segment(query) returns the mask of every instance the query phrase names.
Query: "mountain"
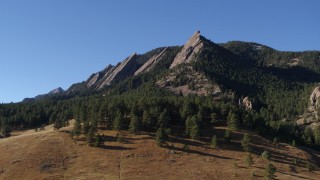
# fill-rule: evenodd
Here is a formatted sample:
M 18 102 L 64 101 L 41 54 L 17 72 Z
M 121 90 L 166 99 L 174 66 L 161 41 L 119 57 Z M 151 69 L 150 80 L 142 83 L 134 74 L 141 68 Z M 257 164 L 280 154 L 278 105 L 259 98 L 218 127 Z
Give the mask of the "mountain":
M 166 75 L 167 77 L 158 78 L 158 86 L 164 88 L 168 89 L 178 94 L 183 90 L 183 94 L 218 94 L 222 92 L 220 87 L 224 87 L 228 90 L 236 92 L 240 96 L 253 96 L 260 89 L 265 89 L 272 85 L 272 80 L 266 84 L 260 84 L 259 78 L 264 77 L 268 79 L 276 78 L 279 81 L 292 81 L 315 82 L 320 81 L 320 77 L 316 72 L 320 72 L 320 68 L 316 65 L 320 63 L 319 55 L 319 51 L 293 52 L 286 52 L 278 51 L 267 46 L 256 43 L 233 41 L 221 44 L 214 43 L 200 35 L 200 31 L 196 31 L 189 39 L 179 51 L 173 54 L 174 58 L 168 58 L 166 54 L 170 54 L 170 49 L 179 47 L 166 47 L 156 49 L 141 55 L 134 53 L 115 66 L 109 65 L 102 71 L 92 74 L 86 81 L 72 85 L 66 92 L 69 94 L 94 90 L 101 90 L 125 79 L 131 77 L 154 71 L 155 66 L 161 61 L 170 61 L 169 69 L 173 69 L 179 65 L 194 63 L 188 67 L 191 71 L 196 73 L 189 77 L 181 74 L 184 71 L 189 72 L 180 66 L 181 71 L 172 71 Z M 201 66 L 207 66 L 200 69 L 193 71 L 195 67 L 198 68 Z M 195 84 L 198 84 L 198 91 L 194 91 Z M 187 83 L 181 83 L 184 76 Z M 201 59 L 210 57 L 210 61 Z M 224 77 L 232 74 L 233 77 Z M 187 85 L 194 87 L 190 89 Z M 175 84 L 175 87 L 169 85 Z M 207 68 L 212 65 L 211 69 Z
M 59 129 L 69 119 L 77 119 L 84 127 L 81 133 L 88 134 L 91 128 L 96 131 L 100 129 L 128 130 L 134 133 L 144 131 L 162 134 L 172 131 L 186 137 L 197 139 L 210 139 L 213 134 L 212 129 L 217 125 L 232 131 L 244 130 L 250 132 L 256 132 L 268 139 L 280 139 L 284 142 L 303 145 L 315 149 L 320 149 L 320 129 L 318 101 L 319 92 L 316 88 L 320 80 L 320 51 L 293 52 L 279 51 L 259 43 L 232 41 L 225 43 L 215 43 L 201 35 L 200 31 L 196 31 L 183 46 L 169 46 L 157 48 L 142 54 L 134 53 L 115 65 L 108 65 L 100 71 L 93 74 L 82 82 L 73 84 L 65 91 L 58 89 L 31 99 L 26 99 L 21 103 L 0 105 L 0 113 L 1 127 L 3 132 L 25 128 L 33 128 L 52 123 Z M 209 126 L 211 130 L 205 130 Z
M 60 94 L 64 92 L 64 90 L 60 87 L 59 87 L 55 89 L 50 91 L 47 95 L 51 95 Z
M 112 177 L 130 177 L 135 174 L 141 178 L 140 173 L 153 172 L 149 167 L 159 167 L 159 163 L 164 163 L 163 167 L 170 169 L 184 167 L 186 162 L 195 162 L 188 169 L 196 164 L 208 164 L 200 169 L 193 169 L 192 174 L 184 177 L 199 179 L 199 173 L 204 175 L 200 179 L 215 179 L 230 178 L 230 173 L 237 172 L 240 179 L 248 179 L 248 171 L 252 177 L 258 176 L 270 178 L 271 169 L 276 166 L 276 176 L 280 178 L 313 178 L 319 175 L 320 125 L 320 51 L 290 52 L 277 50 L 262 44 L 251 42 L 232 41 L 225 43 L 216 43 L 206 38 L 196 31 L 183 46 L 172 46 L 160 47 L 142 54 L 134 53 L 115 65 L 108 65 L 99 72 L 94 73 L 82 82 L 73 84 L 65 91 L 59 88 L 31 99 L 25 99 L 22 103 L 0 104 L 0 136 L 6 138 L 12 134 L 16 135 L 19 130 L 34 129 L 22 132 L 22 136 L 5 139 L 1 142 L 5 147 L 12 142 L 18 142 L 23 146 L 23 142 L 34 142 L 35 148 L 28 146 L 28 155 L 35 157 L 40 154 L 43 161 L 34 161 L 28 156 L 18 159 L 13 155 L 2 164 L 6 169 L 0 171 L 0 177 L 4 173 L 6 177 L 17 177 L 14 170 L 23 162 L 23 167 L 28 167 L 32 164 L 39 167 L 33 173 L 54 172 L 73 172 L 73 176 L 79 177 L 78 168 L 83 173 L 83 163 L 73 163 L 84 161 L 83 156 L 76 157 L 67 154 L 78 153 L 92 157 L 106 158 L 105 154 L 113 153 L 102 168 L 99 163 L 85 164 L 85 172 L 97 177 L 92 172 L 94 167 L 101 169 L 116 167 Z M 212 162 L 220 162 L 214 168 L 226 165 L 224 171 L 212 175 Z M 50 160 L 45 152 L 53 150 L 50 144 L 56 144 L 58 138 L 60 147 L 50 155 Z M 59 148 L 63 148 L 64 142 L 69 142 L 65 151 L 62 158 Z M 44 146 L 38 138 L 50 139 Z M 168 177 L 168 171 L 160 171 L 155 172 L 163 173 L 163 177 Z M 59 129 L 69 125 L 69 121 L 73 124 L 59 133 Z M 139 173 L 133 172 L 131 167 L 139 167 Z M 189 174 L 184 169 L 180 174 Z M 67 138 L 71 137 L 64 132 L 69 132 L 73 140 Z M 25 152 L 14 150 L 21 155 Z M 134 158 L 138 164 L 129 159 Z M 113 162 L 122 165 L 117 167 Z M 7 152 L 16 147 L 12 146 Z M 42 153 L 41 148 L 47 150 Z M 244 158 L 247 165 L 243 165 Z M 104 175 L 104 171 L 98 171 Z
M 23 102 L 25 103 L 35 101 L 47 98 L 49 97 L 62 95 L 65 91 L 66 90 L 64 90 L 60 87 L 57 88 L 52 90 L 46 94 L 38 95 L 33 98 L 27 98 L 23 99 L 22 103 Z
M 201 40 L 202 38 L 200 34 L 200 31 L 196 31 L 189 39 L 185 44 L 182 49 L 177 55 L 170 66 L 170 68 L 173 68 L 178 65 L 182 63 L 187 63 L 192 61 L 195 57 L 195 55 L 201 51 L 204 45 L 202 40 Z

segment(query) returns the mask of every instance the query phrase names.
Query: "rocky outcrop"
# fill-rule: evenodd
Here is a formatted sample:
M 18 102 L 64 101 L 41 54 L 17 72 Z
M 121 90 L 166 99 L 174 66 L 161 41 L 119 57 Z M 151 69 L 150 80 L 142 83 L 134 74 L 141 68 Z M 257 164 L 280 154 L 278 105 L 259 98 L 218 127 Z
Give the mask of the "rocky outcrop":
M 134 73 L 135 76 L 141 73 L 148 72 L 153 69 L 156 64 L 160 61 L 161 61 L 166 52 L 168 48 L 166 47 L 165 49 L 158 54 L 157 54 L 152 57 L 144 64 Z
M 91 75 L 86 82 L 86 86 L 90 88 L 91 87 L 97 88 L 96 87 L 100 86 L 100 85 L 103 81 L 105 77 L 109 77 L 108 76 L 113 69 L 115 67 L 111 65 L 109 65 L 102 71 L 98 72 Z
M 211 95 L 215 97 L 220 97 L 218 96 L 222 95 L 222 91 L 219 85 L 208 80 L 205 75 L 194 70 L 192 66 L 182 66 L 184 67 L 179 67 L 174 71 L 165 76 L 156 82 L 156 84 L 158 87 L 166 89 L 176 94 L 177 95 L 182 95 L 186 96 L 192 94 L 198 95 L 201 96 L 206 96 Z
M 310 96 L 309 101 L 309 106 L 307 110 L 296 122 L 299 126 L 306 126 L 315 127 L 315 125 L 320 125 L 319 121 L 320 113 L 320 86 L 316 87 L 315 87 Z
M 54 89 L 48 93 L 48 95 L 59 94 L 63 93 L 64 91 L 61 87 L 57 87 L 59 88 Z
M 193 60 L 194 59 L 194 55 L 201 51 L 204 45 L 202 40 L 201 39 L 200 31 L 198 31 L 193 34 L 193 35 L 186 43 L 183 47 L 181 51 L 178 53 L 174 59 L 173 63 L 171 64 L 170 68 L 173 68 L 178 65 L 182 63 L 187 63 Z
M 310 113 L 314 116 L 316 120 L 318 120 L 320 115 L 320 86 L 319 86 L 317 87 L 316 87 L 313 91 L 310 96 L 310 104 L 308 109 L 308 113 Z
M 101 83 L 97 88 L 98 89 L 100 89 L 104 87 L 105 86 L 109 85 L 115 80 L 120 78 L 124 78 L 129 76 L 134 74 L 129 73 L 132 72 L 132 67 L 134 67 L 136 62 L 137 56 L 137 54 L 135 53 L 133 54 L 120 63 L 116 64 L 118 65 L 108 71 L 105 75 L 102 82 Z
M 104 77 L 107 76 L 108 72 L 110 72 L 110 70 L 114 67 L 110 65 L 105 69 L 106 70 L 96 73 L 95 73 L 89 77 L 89 78 L 86 82 L 86 86 L 90 88 L 91 87 L 97 87 L 101 82 Z
M 252 103 L 249 98 L 250 97 L 244 97 L 246 98 L 241 99 L 243 100 L 239 99 L 239 106 L 243 108 L 248 111 L 251 110 L 252 110 Z
M 135 71 L 137 66 L 136 65 L 137 55 L 138 54 L 134 53 L 123 61 L 119 63 L 115 66 L 110 65 L 108 66 L 102 71 L 92 74 L 85 83 L 86 87 L 91 88 L 97 89 L 101 89 L 106 86 L 110 85 L 113 81 L 118 79 L 125 78 L 134 74 Z
M 301 64 L 302 62 L 303 61 L 299 58 L 292 58 L 294 59 L 290 59 L 288 63 L 286 64 L 291 67 L 292 66 L 297 66 Z
M 313 91 L 310 96 L 310 106 L 315 107 L 317 105 L 318 99 L 320 96 L 320 86 L 316 87 Z
M 88 80 L 87 87 L 91 87 L 95 85 L 97 82 L 97 81 L 101 79 L 101 73 L 96 73 L 92 75 Z

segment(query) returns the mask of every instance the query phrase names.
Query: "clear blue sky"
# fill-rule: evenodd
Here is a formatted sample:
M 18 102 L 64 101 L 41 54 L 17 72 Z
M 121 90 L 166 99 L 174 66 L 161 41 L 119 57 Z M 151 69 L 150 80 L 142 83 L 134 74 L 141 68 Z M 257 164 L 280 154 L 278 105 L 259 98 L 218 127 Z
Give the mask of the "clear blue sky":
M 82 81 L 87 79 L 89 75 L 102 69 L 109 64 L 115 64 L 134 52 L 143 53 L 159 46 L 176 45 L 182 45 L 194 31 L 200 30 L 203 35 L 215 42 L 226 42 L 232 40 L 237 40 L 258 42 L 280 50 L 300 51 L 305 50 L 320 50 L 320 0 L 267 0 L 263 1 L 251 0 L 160 0 L 73 0 L 0 0 L 0 102 L 15 102 L 20 101 L 24 98 L 42 94 L 60 86 L 65 89 L 73 83 Z

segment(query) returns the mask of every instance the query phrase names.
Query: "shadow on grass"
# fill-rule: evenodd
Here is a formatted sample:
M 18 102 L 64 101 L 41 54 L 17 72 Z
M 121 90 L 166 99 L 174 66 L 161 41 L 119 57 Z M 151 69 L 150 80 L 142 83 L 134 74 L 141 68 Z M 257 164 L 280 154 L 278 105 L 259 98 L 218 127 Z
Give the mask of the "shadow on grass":
M 119 146 L 112 146 L 105 145 L 101 146 L 96 148 L 98 148 L 108 150 L 131 150 L 135 148 L 131 148 Z
M 203 156 L 218 158 L 225 159 L 234 159 L 232 158 L 226 157 L 217 155 L 204 152 L 198 151 L 193 149 L 189 149 L 187 150 L 183 148 L 172 146 L 163 146 L 163 148 L 164 148 L 176 151 L 180 151 L 191 154 L 197 154 Z M 182 143 L 186 145 L 198 146 L 197 145 L 198 143 L 197 142 L 185 140 L 181 141 L 177 141 L 177 138 L 175 138 L 176 141 L 174 142 Z M 173 142 L 172 140 L 171 142 Z
M 308 177 L 300 176 L 296 174 L 288 173 L 280 171 L 277 171 L 277 173 L 285 174 L 288 175 L 296 177 L 300 179 L 305 179 L 312 180 L 316 180 L 318 179 L 313 179 Z

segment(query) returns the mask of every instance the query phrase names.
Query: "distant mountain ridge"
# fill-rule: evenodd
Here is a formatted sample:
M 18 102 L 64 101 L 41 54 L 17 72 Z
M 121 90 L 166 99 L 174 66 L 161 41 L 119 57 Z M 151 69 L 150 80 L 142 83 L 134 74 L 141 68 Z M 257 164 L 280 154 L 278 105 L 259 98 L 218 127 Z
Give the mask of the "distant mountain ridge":
M 182 47 L 180 51 L 174 54 L 174 58 L 170 60 L 170 65 L 167 69 L 174 69 L 181 64 L 190 63 L 198 59 L 199 54 L 205 49 L 215 49 L 222 52 L 216 56 L 226 55 L 231 59 L 239 58 L 246 59 L 246 63 L 252 64 L 252 63 L 262 67 L 277 67 L 284 68 L 300 66 L 306 68 L 311 69 L 320 73 L 320 51 L 292 52 L 286 52 L 278 51 L 262 44 L 248 42 L 232 41 L 225 43 L 216 44 L 207 39 L 200 34 L 200 31 L 196 31 Z M 65 94 L 70 95 L 83 91 L 98 91 L 110 86 L 115 83 L 123 80 L 129 77 L 137 76 L 152 71 L 159 62 L 166 60 L 164 57 L 171 49 L 177 47 L 164 47 L 162 48 L 158 48 L 141 55 L 134 53 L 116 65 L 109 65 L 101 71 L 93 74 L 85 81 L 71 85 L 65 92 L 60 89 L 57 91 L 52 91 L 45 95 L 41 95 L 34 98 L 34 100 L 40 99 L 49 95 Z M 248 66 L 243 64 L 245 62 L 235 62 L 235 66 L 241 65 Z M 24 101 L 31 100 L 29 99 L 25 99 Z
M 27 98 L 23 99 L 22 103 L 23 102 L 30 102 L 42 99 L 50 96 L 59 95 L 63 94 L 66 91 L 64 90 L 60 87 L 57 88 L 52 90 L 46 94 L 38 95 L 36 97 L 32 98 Z

